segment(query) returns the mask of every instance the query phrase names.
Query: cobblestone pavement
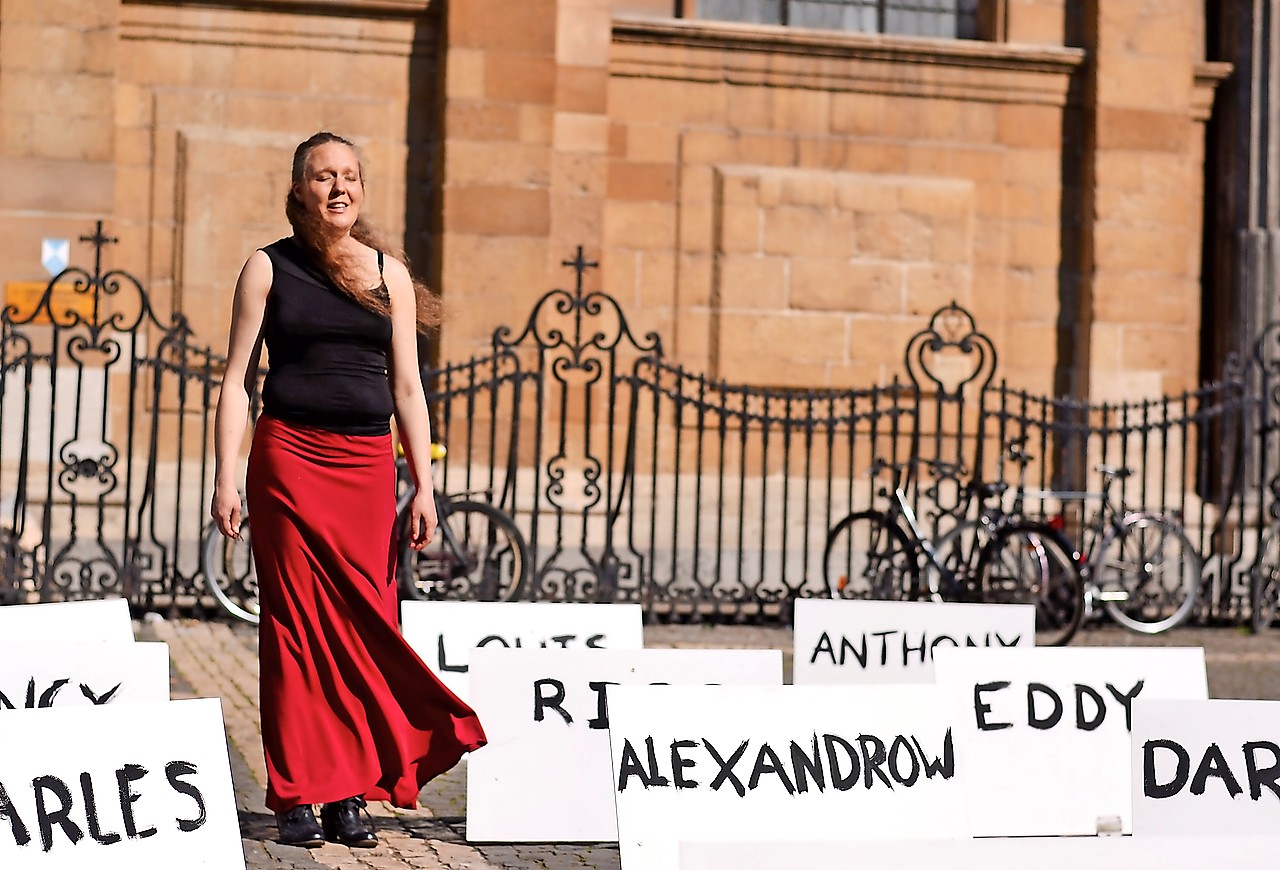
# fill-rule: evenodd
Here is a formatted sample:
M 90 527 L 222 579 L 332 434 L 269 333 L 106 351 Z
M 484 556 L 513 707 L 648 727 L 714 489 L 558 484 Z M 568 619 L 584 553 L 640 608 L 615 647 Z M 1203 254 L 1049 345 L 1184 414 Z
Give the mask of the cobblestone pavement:
M 559 870 L 574 868 L 619 869 L 620 863 L 616 844 L 469 845 L 465 838 L 465 764 L 429 784 L 420 795 L 420 810 L 405 812 L 384 804 L 370 804 L 381 842 L 375 849 L 352 850 L 331 843 L 312 851 L 275 844 L 275 820 L 264 805 L 265 765 L 261 754 L 257 691 L 256 633 L 248 626 L 186 620 L 164 620 L 151 615 L 137 626 L 138 638 L 169 643 L 173 698 L 220 697 L 222 701 L 247 868 L 287 868 L 291 870 L 435 868 L 439 870 Z M 1074 645 L 1132 646 L 1137 645 L 1202 646 L 1205 651 L 1211 697 L 1280 699 L 1280 630 L 1261 637 L 1235 628 L 1186 628 L 1153 638 L 1130 634 L 1111 626 L 1082 631 Z M 784 651 L 784 672 L 790 681 L 792 632 L 781 627 L 675 625 L 645 627 L 645 644 L 652 648 L 776 648 Z

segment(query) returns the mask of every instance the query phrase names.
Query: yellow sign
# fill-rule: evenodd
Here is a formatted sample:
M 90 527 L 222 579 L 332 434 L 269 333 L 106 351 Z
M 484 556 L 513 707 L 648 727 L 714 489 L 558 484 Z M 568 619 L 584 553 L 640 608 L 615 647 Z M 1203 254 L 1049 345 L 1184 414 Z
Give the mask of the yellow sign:
M 15 306 L 17 311 L 9 315 L 11 320 L 36 324 L 50 324 L 50 310 L 63 325 L 75 319 L 71 312 L 77 312 L 84 321 L 92 321 L 94 296 L 91 289 L 78 294 L 73 283 L 60 283 L 54 285 L 47 305 L 41 308 L 39 315 L 27 322 L 49 288 L 48 282 L 30 281 L 11 281 L 5 283 L 5 307 Z

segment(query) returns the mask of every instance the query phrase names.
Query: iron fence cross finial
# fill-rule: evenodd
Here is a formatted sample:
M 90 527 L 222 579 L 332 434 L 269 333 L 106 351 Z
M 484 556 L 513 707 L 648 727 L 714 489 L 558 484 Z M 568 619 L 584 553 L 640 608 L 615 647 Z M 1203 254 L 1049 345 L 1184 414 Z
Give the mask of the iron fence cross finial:
M 93 244 L 95 248 L 95 255 L 94 282 L 97 286 L 102 274 L 101 265 L 102 252 L 106 245 L 118 243 L 118 238 L 105 235 L 103 231 L 103 221 L 98 219 L 95 223 L 95 229 L 93 235 L 83 235 L 79 237 L 79 241 Z M 97 322 L 97 293 L 95 290 L 95 311 L 94 318 Z
M 599 267 L 599 263 L 585 258 L 583 245 L 578 245 L 576 250 L 574 259 L 562 261 L 562 266 L 574 268 L 576 278 L 575 295 L 577 299 L 581 300 L 583 295 L 583 280 L 586 270 Z

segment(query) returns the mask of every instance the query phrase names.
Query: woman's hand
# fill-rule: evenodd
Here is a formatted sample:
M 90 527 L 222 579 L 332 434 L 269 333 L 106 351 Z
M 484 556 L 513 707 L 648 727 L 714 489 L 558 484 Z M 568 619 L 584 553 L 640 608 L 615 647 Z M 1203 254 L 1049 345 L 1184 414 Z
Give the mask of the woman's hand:
M 241 503 L 240 495 L 233 486 L 215 484 L 210 513 L 220 532 L 228 538 L 239 539 L 242 518 Z
M 409 546 L 415 551 L 419 551 L 426 547 L 434 539 L 438 521 L 433 495 L 428 483 L 427 487 L 419 487 L 410 504 Z

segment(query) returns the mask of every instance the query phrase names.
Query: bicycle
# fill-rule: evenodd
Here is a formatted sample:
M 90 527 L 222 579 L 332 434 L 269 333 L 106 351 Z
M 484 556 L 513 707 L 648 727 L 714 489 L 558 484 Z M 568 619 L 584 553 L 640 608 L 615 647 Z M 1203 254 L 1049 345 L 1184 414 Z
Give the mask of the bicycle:
M 1280 607 L 1280 523 L 1273 521 L 1262 538 L 1254 564 L 1250 571 L 1251 628 L 1254 633 L 1261 633 L 1270 628 Z
M 492 497 L 488 489 L 448 494 L 433 492 L 438 524 L 432 543 L 419 552 L 409 547 L 410 503 L 415 491 L 406 458 L 397 447 L 396 468 L 396 527 L 400 547 L 396 575 L 398 591 L 402 599 L 433 600 L 460 598 L 494 601 L 515 600 L 527 578 L 529 557 L 527 544 L 511 517 L 487 501 L 475 497 Z M 224 537 L 211 522 L 204 532 L 201 565 L 206 583 L 220 606 L 231 616 L 256 625 L 260 618 L 257 583 L 253 568 L 249 516 L 244 511 L 238 540 Z M 446 454 L 443 445 L 432 444 L 432 460 L 439 460 Z
M 1067 644 L 1078 628 L 1083 614 L 1083 594 L 1079 570 L 1071 548 L 1061 533 L 1047 525 L 1008 514 L 993 522 L 989 538 L 978 547 L 973 565 L 947 560 L 923 533 L 905 492 L 908 463 L 894 465 L 879 461 L 870 469 L 873 476 L 892 468 L 897 478 L 892 493 L 884 487 L 876 491 L 880 497 L 892 496 L 887 511 L 868 510 L 851 513 L 830 528 L 824 549 L 824 569 L 829 592 L 832 598 L 853 597 L 852 593 L 893 600 L 916 600 L 926 596 L 920 580 L 921 561 L 936 579 L 939 599 L 947 601 L 998 603 L 1029 603 L 1035 605 L 1037 645 Z
M 1191 614 L 1196 604 L 1202 569 L 1202 559 L 1175 515 L 1128 509 L 1124 502 L 1111 499 L 1111 486 L 1133 474 L 1130 468 L 1101 464 L 1094 467 L 1104 478 L 1101 493 L 1054 491 L 1027 492 L 1028 497 L 1064 500 L 1100 499 L 1101 506 L 1085 523 L 1080 561 L 1085 597 L 1085 619 L 1093 618 L 1098 602 L 1114 622 L 1136 633 L 1157 634 L 1182 624 Z

